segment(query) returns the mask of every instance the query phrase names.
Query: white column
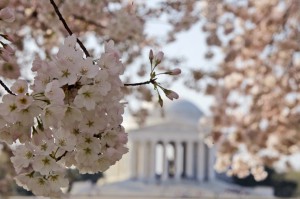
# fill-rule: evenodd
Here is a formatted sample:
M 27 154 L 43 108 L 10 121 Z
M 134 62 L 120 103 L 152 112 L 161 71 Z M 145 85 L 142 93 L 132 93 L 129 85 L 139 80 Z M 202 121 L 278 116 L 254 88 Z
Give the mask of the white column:
M 199 182 L 203 182 L 205 177 L 205 148 L 204 143 L 201 139 L 198 143 L 197 148 L 197 179 Z
M 175 178 L 177 181 L 181 180 L 182 171 L 183 167 L 183 151 L 181 145 L 183 143 L 179 142 L 175 142 L 175 155 L 176 153 L 175 158 Z
M 149 175 L 150 180 L 154 181 L 156 178 L 156 141 L 151 141 L 150 144 L 150 164 L 149 164 L 150 166 L 149 171 L 150 169 L 149 173 L 150 177 Z
M 149 173 L 149 151 L 148 142 L 145 140 L 144 140 L 140 142 L 140 150 L 141 154 L 140 159 L 141 159 L 140 163 L 141 167 L 141 177 L 140 175 L 141 180 L 147 180 Z
M 214 147 L 210 147 L 209 149 L 208 160 L 209 158 L 208 174 L 208 181 L 211 181 L 215 179 L 215 172 L 214 168 L 215 160 L 215 147 L 213 146 Z
M 168 166 L 167 151 L 167 142 L 163 142 L 163 165 L 162 180 L 163 181 L 169 180 L 168 179 L 169 176 L 168 169 L 169 164 Z
M 187 149 L 186 154 L 186 176 L 189 180 L 190 179 L 193 177 L 193 154 L 194 156 L 193 151 L 193 142 L 191 141 L 187 141 L 186 144 L 186 151 Z
M 144 180 L 145 178 L 145 168 L 144 170 L 145 166 L 144 167 L 145 163 L 145 153 L 146 149 L 145 145 L 145 141 L 141 140 L 139 142 L 138 160 L 139 158 L 138 165 L 138 179 L 140 180 Z
M 149 179 L 150 169 L 150 160 L 151 162 L 149 154 L 151 152 L 150 149 L 150 145 L 148 144 L 151 144 L 147 141 L 145 141 L 144 143 L 145 147 L 144 145 L 145 149 L 144 152 L 144 179 L 148 180 Z
M 132 143 L 130 157 L 130 163 L 131 177 L 132 179 L 136 179 L 137 178 L 138 170 L 138 164 L 137 166 L 138 160 L 138 147 L 137 142 L 133 140 Z

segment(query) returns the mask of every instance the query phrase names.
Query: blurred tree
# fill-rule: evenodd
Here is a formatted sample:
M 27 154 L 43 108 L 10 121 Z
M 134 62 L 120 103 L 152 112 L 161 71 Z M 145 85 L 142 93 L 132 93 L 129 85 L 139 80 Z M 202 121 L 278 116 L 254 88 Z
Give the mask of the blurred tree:
M 208 33 L 207 44 L 213 48 L 221 49 L 224 53 L 224 59 L 215 71 L 204 74 L 200 81 L 206 80 L 206 93 L 215 97 L 215 104 L 211 107 L 213 124 L 213 132 L 209 140 L 220 145 L 217 155 L 216 170 L 225 171 L 229 169 L 228 173 L 244 177 L 252 173 L 256 180 L 262 180 L 267 176 L 262 166 L 276 166 L 279 161 L 284 161 L 286 170 L 293 167 L 288 158 L 299 152 L 300 136 L 299 132 L 300 126 L 299 106 L 300 102 L 299 86 L 300 80 L 300 28 L 299 24 L 300 18 L 300 2 L 296 0 L 276 0 L 268 1 L 245 0 L 241 1 L 207 1 L 205 9 L 206 22 L 203 27 L 204 31 Z M 208 58 L 213 57 L 210 50 L 209 54 Z

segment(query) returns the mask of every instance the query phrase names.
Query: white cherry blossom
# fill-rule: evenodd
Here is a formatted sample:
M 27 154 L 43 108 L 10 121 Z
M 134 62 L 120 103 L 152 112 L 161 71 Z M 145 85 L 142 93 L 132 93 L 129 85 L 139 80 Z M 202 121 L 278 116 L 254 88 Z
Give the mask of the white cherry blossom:
M 108 71 L 102 70 L 100 70 L 94 79 L 95 79 L 95 83 L 97 88 L 99 91 L 99 93 L 103 96 L 107 95 L 107 94 L 111 89 L 111 85 L 109 81 L 108 80 L 109 76 L 107 72 Z
M 60 85 L 58 81 L 56 80 L 53 81 L 47 84 L 45 91 L 45 96 L 54 104 L 63 105 L 64 103 L 63 101 L 65 97 L 65 93 L 64 93 L 63 89 L 60 88 Z
M 18 79 L 20 80 L 16 80 L 13 84 L 11 88 L 11 91 L 16 94 L 18 95 L 23 94 L 23 95 L 27 93 L 28 91 L 28 84 L 26 80 L 22 80 Z
M 96 101 L 98 101 L 99 95 L 96 87 L 95 86 L 85 85 L 83 87 L 78 90 L 78 94 L 75 98 L 74 100 L 74 104 L 79 108 L 83 108 L 84 107 L 88 110 L 92 110 L 94 109 L 96 105 Z
M 62 120 L 63 126 L 67 127 L 68 128 L 72 128 L 74 125 L 74 123 L 81 121 L 83 117 L 82 114 L 82 112 L 78 108 L 71 106 L 67 106 L 65 110 L 65 114 L 63 119 Z
M 27 145 L 20 145 L 16 147 L 16 148 L 13 152 L 15 156 L 11 158 L 11 160 L 17 173 L 20 173 L 23 168 L 27 168 L 32 162 L 34 158 L 34 152 L 32 148 Z
M 85 77 L 90 78 L 94 78 L 97 74 L 99 70 L 99 68 L 98 66 L 94 64 L 93 59 L 91 57 L 87 57 L 87 58 L 82 60 L 78 63 L 79 67 L 79 75 Z
M 59 165 L 53 158 L 48 155 L 38 155 L 36 156 L 35 156 L 33 161 L 32 162 L 32 166 L 35 171 L 37 171 L 43 175 L 48 175 L 53 171 L 60 171 L 63 169 Z
M 71 58 L 67 58 L 69 59 L 60 59 L 53 62 L 52 63 L 50 67 L 54 67 L 56 70 L 56 77 L 58 80 L 61 86 L 66 84 L 70 85 L 75 84 L 76 80 L 77 82 L 77 77 L 78 69 L 79 69 L 77 65 L 72 62 L 75 61 Z
M 6 121 L 8 121 L 12 123 L 16 121 L 17 117 L 17 116 L 18 107 L 16 101 L 16 96 L 10 95 L 4 95 L 2 99 L 3 103 L 0 104 L 0 113 Z
M 71 134 L 68 129 L 59 128 L 59 129 L 54 131 L 54 133 L 55 145 L 61 149 L 68 151 L 70 151 L 74 150 L 76 143 L 76 139 L 75 135 Z
M 65 110 L 64 107 L 57 105 L 49 105 L 45 107 L 41 115 L 41 117 L 43 121 L 44 127 L 47 127 L 45 128 L 52 126 L 52 127 L 56 127 L 60 124 L 57 124 L 63 119 Z
M 27 109 L 33 102 L 34 101 L 32 96 L 24 95 L 20 94 L 22 95 L 17 95 L 16 98 L 16 104 L 19 111 L 25 109 Z

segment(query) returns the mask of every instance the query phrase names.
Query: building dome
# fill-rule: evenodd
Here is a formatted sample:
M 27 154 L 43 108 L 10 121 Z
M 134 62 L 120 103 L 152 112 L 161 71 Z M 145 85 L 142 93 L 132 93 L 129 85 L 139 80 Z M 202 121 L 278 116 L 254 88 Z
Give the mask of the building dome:
M 198 123 L 199 119 L 204 116 L 204 114 L 199 108 L 189 101 L 187 100 L 180 100 L 173 102 L 166 106 L 165 113 L 166 118 L 169 119 L 179 121 L 190 122 L 195 123 L 193 122 Z

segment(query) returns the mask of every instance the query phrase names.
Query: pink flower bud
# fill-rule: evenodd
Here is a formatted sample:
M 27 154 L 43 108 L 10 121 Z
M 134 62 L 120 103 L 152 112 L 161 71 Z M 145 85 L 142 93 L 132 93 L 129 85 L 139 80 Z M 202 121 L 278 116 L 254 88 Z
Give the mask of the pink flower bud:
M 179 95 L 175 92 L 171 90 L 165 90 L 165 92 L 166 96 L 171 100 L 180 98 L 179 97 Z
M 9 41 L 14 42 L 16 41 L 16 38 L 11 34 L 6 35 L 4 34 L 0 34 L 0 36 Z
M 0 19 L 6 22 L 10 23 L 14 21 L 15 19 L 14 12 L 12 8 L 9 8 L 7 7 L 1 10 L 0 11 Z
M 4 46 L 4 50 L 7 51 L 8 54 L 12 55 L 16 52 L 15 51 L 10 45 L 6 44 Z
M 167 73 L 167 74 L 172 75 L 177 75 L 181 74 L 181 69 L 177 68 L 172 70 L 168 72 Z
M 2 50 L 0 54 L 0 56 L 4 61 L 9 62 L 11 59 L 11 55 L 8 51 L 4 50 Z
M 159 65 L 157 64 L 161 63 L 162 60 L 164 56 L 164 53 L 161 51 L 160 51 L 156 54 L 155 59 L 155 65 Z
M 152 49 L 151 49 L 149 53 L 149 58 L 151 65 L 154 57 Z

